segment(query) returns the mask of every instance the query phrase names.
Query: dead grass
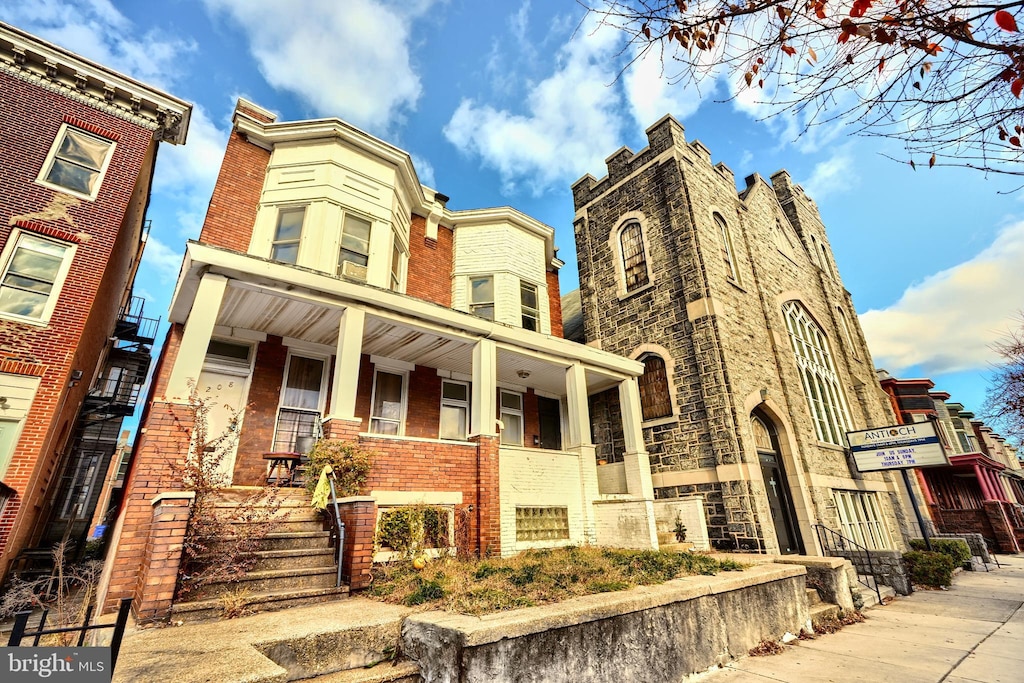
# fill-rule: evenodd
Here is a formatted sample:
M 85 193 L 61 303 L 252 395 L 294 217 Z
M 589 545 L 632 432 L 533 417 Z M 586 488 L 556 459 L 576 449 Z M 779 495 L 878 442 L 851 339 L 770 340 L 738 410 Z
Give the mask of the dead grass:
M 640 585 L 656 584 L 681 576 L 701 574 L 712 575 L 720 571 L 740 570 L 745 566 L 730 560 L 719 561 L 704 554 L 575 547 L 528 551 L 512 557 L 477 560 L 446 558 L 431 561 L 423 570 L 416 570 L 408 560 L 377 567 L 368 596 L 387 602 L 475 615 L 557 602 L 581 595 L 624 590 Z

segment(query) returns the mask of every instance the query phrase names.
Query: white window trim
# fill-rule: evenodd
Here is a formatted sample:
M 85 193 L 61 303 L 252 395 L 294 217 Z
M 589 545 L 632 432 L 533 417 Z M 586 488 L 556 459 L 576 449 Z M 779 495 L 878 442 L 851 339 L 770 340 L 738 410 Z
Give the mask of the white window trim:
M 20 241 L 23 236 L 27 235 L 33 238 L 48 241 L 64 248 L 65 250 L 62 262 L 54 281 L 44 309 L 42 315 L 38 318 L 0 311 L 0 318 L 8 319 L 35 325 L 44 326 L 49 323 L 76 254 L 78 245 L 73 243 L 51 238 L 34 232 L 14 228 L 0 256 L 0 283 L 6 275 Z
M 872 550 L 881 550 L 893 548 L 892 538 L 886 526 L 877 494 L 873 492 L 833 489 L 833 497 L 843 533 L 856 542 Z M 852 511 L 854 518 L 848 516 Z
M 467 275 L 466 286 L 466 296 L 468 312 L 473 315 L 485 320 L 497 321 L 498 317 L 497 302 L 497 282 L 494 274 Z M 476 314 L 475 309 L 476 306 L 486 306 L 488 302 L 475 302 L 473 299 L 473 280 L 480 280 L 483 279 L 491 279 L 492 297 L 489 303 L 493 310 L 493 314 L 491 318 L 485 318 Z
M 267 258 L 278 263 L 289 265 L 298 265 L 302 263 L 302 249 L 310 207 L 308 203 L 296 203 L 291 204 L 283 204 L 275 206 L 275 218 L 272 225 L 271 231 L 269 248 L 267 254 Z M 277 237 L 280 226 L 282 214 L 286 212 L 299 210 L 301 209 L 303 213 L 298 239 L 285 241 L 280 243 L 290 243 L 294 241 L 296 244 L 296 257 L 295 262 L 281 261 L 274 259 L 273 255 L 275 246 L 278 242 Z
M 408 247 L 401 238 L 397 230 L 392 229 L 392 247 L 389 255 L 388 280 L 389 288 L 393 291 L 400 293 L 405 293 L 407 286 L 407 277 L 408 265 L 410 256 Z M 398 272 L 398 279 L 395 283 L 394 276 L 394 258 L 396 249 L 399 255 L 400 261 Z
M 471 421 L 472 390 L 470 382 L 446 378 L 442 378 L 441 381 L 442 386 L 441 391 L 440 407 L 442 408 L 447 405 L 451 407 L 464 408 L 466 412 L 466 430 L 457 440 L 450 437 L 445 437 L 440 434 L 440 417 L 439 415 L 438 438 L 445 441 L 465 441 L 468 437 Z M 466 394 L 467 398 L 464 402 L 456 399 L 449 399 L 444 397 L 444 383 L 458 384 L 466 387 Z
M 500 432 L 505 432 L 505 426 L 503 416 L 507 413 L 511 415 L 516 415 L 520 418 L 519 421 L 520 426 L 519 433 L 519 442 L 515 443 L 500 441 L 504 445 L 519 447 L 526 447 L 525 438 L 525 396 L 523 392 L 507 390 L 499 388 L 498 404 L 499 418 L 502 427 L 499 433 L 499 440 L 501 436 Z M 518 396 L 520 401 L 520 410 L 506 408 L 502 403 L 501 398 L 503 393 L 513 394 Z
M 278 440 L 278 429 L 280 421 L 280 409 L 299 411 L 314 412 L 307 408 L 295 406 L 285 405 L 284 400 L 287 388 L 287 379 L 290 371 L 290 367 L 293 357 L 297 356 L 314 360 L 319 360 L 323 362 L 323 369 L 317 409 L 321 421 L 325 414 L 328 377 L 330 371 L 329 358 L 313 353 L 300 352 L 294 353 L 289 349 L 287 356 L 285 366 L 283 370 L 281 388 L 278 402 L 274 417 L 274 431 L 271 444 L 276 444 Z
M 45 159 L 35 182 L 40 185 L 89 201 L 94 201 L 97 197 L 112 159 L 117 143 L 113 140 L 68 123 L 63 123 L 59 129 Z M 110 144 L 98 174 L 92 193 L 83 193 L 46 180 L 46 177 L 50 171 L 58 150 L 69 128 L 89 136 L 103 141 Z
M 649 238 L 649 223 L 645 214 L 639 211 L 631 211 L 623 214 L 609 235 L 609 246 L 614 260 L 617 288 L 617 296 L 621 299 L 627 298 L 653 287 L 655 283 L 655 277 L 651 265 L 651 252 Z M 624 259 L 621 247 L 621 235 L 628 225 L 635 222 L 640 225 L 641 240 L 644 250 L 644 262 L 647 273 L 648 282 L 635 288 L 627 290 Z
M 520 278 L 519 295 L 520 324 L 524 329 L 528 329 L 522 323 L 522 318 L 526 317 L 527 308 L 522 300 L 522 290 L 523 286 L 532 287 L 536 301 L 536 307 L 531 310 L 535 313 L 536 327 L 533 331 L 542 332 L 543 328 L 542 324 L 541 297 L 542 287 L 533 282 Z
M 374 420 L 394 421 L 388 418 L 381 418 L 374 415 L 374 408 L 377 389 L 377 379 L 379 372 L 385 372 L 389 374 L 399 375 L 403 377 L 400 414 L 398 433 L 394 435 L 384 433 L 380 436 L 404 436 L 406 427 L 409 389 L 409 371 L 395 366 L 375 364 L 373 378 L 368 423 L 368 433 L 376 435 L 373 429 Z
M 339 205 L 340 211 L 340 223 L 337 234 L 337 247 L 334 260 L 335 262 L 333 271 L 334 277 L 347 278 L 355 282 L 367 283 L 371 281 L 371 270 L 375 262 L 374 245 L 374 236 L 377 232 L 379 221 L 369 214 L 355 210 L 343 205 Z M 367 239 L 366 254 L 367 264 L 361 267 L 366 268 L 366 274 L 361 278 L 343 275 L 343 262 L 341 258 L 342 246 L 345 233 L 346 221 L 349 216 L 369 223 L 369 232 Z M 390 252 L 386 257 L 390 265 Z M 359 264 L 351 262 L 355 266 L 359 268 Z M 390 267 L 388 273 L 388 282 L 390 278 Z M 393 228 L 391 234 L 395 234 Z
M 7 452 L 0 452 L 0 482 L 4 479 L 16 452 L 22 430 L 26 421 L 24 417 L 18 418 L 10 418 L 6 416 L 0 416 L 0 422 L 9 423 L 12 429 L 11 438 Z

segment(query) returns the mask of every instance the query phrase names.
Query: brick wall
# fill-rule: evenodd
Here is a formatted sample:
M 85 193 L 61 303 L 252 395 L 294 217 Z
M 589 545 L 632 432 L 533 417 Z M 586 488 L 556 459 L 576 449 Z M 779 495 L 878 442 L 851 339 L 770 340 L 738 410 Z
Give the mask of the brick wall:
M 183 551 L 183 544 L 190 514 L 191 495 L 178 493 L 161 498 L 152 508 L 152 519 L 147 538 L 142 567 L 135 588 L 136 601 L 133 607 L 137 620 L 142 623 L 168 619 L 174 598 Z
M 283 345 L 280 337 L 268 336 L 267 340 L 258 344 L 256 351 L 255 368 L 250 381 L 246 410 L 240 434 L 232 481 L 237 485 L 260 485 L 265 482 L 267 461 L 262 456 L 272 450 L 277 415 L 288 349 Z
M 373 560 L 374 540 L 376 525 L 376 504 L 371 500 L 359 500 L 348 502 L 342 502 L 338 509 L 345 528 L 345 541 L 344 546 L 342 579 L 353 591 L 368 587 L 371 581 L 371 572 Z
M 154 513 L 151 501 L 157 494 L 181 490 L 181 482 L 174 472 L 174 466 L 186 457 L 193 424 L 193 414 L 188 406 L 159 402 L 150 404 L 147 418 L 136 439 L 132 466 L 125 485 L 125 497 L 121 512 L 123 519 L 121 533 L 116 546 L 104 611 L 115 610 L 120 598 L 131 597 L 141 600 L 139 579 L 147 558 L 147 552 L 152 557 L 154 552 L 149 544 L 153 531 Z
M 248 252 L 271 152 L 248 142 L 238 131 L 233 131 L 228 140 L 223 161 L 214 189 L 200 237 L 201 242 L 242 252 Z
M 125 216 L 132 213 L 132 204 L 139 194 L 138 180 L 150 171 L 146 161 L 154 140 L 150 131 L 58 94 L 0 73 L 0 153 L 5 169 L 0 179 L 0 249 L 9 239 L 16 223 L 37 224 L 50 234 L 70 233 L 78 240 L 77 251 L 48 326 L 26 325 L 12 320 L 0 320 L 0 359 L 40 364 L 44 369 L 40 386 L 4 482 L 18 493 L 7 505 L 0 526 L 0 568 L 28 541 L 45 496 L 55 483 L 59 456 L 71 431 L 70 426 L 96 365 L 98 351 L 111 330 L 104 329 L 121 303 L 118 285 L 126 280 L 128 236 L 119 236 Z M 91 129 L 117 142 L 96 200 L 81 200 L 35 183 L 47 153 L 67 115 L 88 124 Z M 84 380 L 65 393 L 71 369 L 83 370 Z M 93 313 L 102 286 L 104 293 L 100 312 Z
M 550 321 L 551 335 L 557 337 L 564 337 L 563 328 L 559 276 L 558 272 L 550 270 L 546 272 L 546 280 L 549 302 L 548 302 Z
M 408 265 L 406 293 L 412 296 L 430 301 L 447 307 L 451 306 L 452 285 L 451 287 L 452 265 L 453 234 L 450 228 L 438 226 L 437 240 L 429 239 L 425 235 L 426 219 L 420 216 L 412 215 L 410 231 L 410 252 Z

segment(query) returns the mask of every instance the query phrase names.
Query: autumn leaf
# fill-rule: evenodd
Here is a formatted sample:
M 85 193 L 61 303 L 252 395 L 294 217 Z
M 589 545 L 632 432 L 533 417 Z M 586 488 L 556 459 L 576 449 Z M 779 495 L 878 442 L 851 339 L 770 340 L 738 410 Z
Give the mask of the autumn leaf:
M 885 65 L 885 58 L 881 58 L 879 61 L 878 67 L 878 71 L 880 74 L 883 70 Z
M 910 159 L 909 164 L 912 168 L 912 169 L 916 171 L 916 165 L 912 159 L 911 161 Z
M 1011 84 L 1011 91 L 1015 97 L 1019 99 L 1021 95 L 1022 89 L 1024 86 L 1024 80 L 1017 78 Z
M 997 25 L 1006 32 L 1018 32 L 1018 28 L 1014 17 L 1008 12 L 1004 10 L 1000 10 L 995 13 L 994 18 Z
M 933 153 L 929 161 L 929 168 L 935 167 L 934 166 L 936 162 L 936 155 Z
M 808 53 L 810 57 L 810 59 L 815 63 L 818 59 L 817 55 L 813 48 L 809 47 L 808 48 Z
M 642 31 L 645 37 L 649 40 L 650 40 L 651 36 L 651 32 L 648 24 L 644 23 L 642 27 Z
M 753 79 L 753 73 L 749 72 L 745 72 L 744 79 L 748 88 L 751 84 Z
M 1009 143 L 1014 146 L 1019 147 L 1021 147 L 1021 143 L 1019 137 L 1015 136 L 1009 138 Z
M 796 51 L 792 46 L 786 45 L 781 46 L 782 51 L 791 56 L 795 55 Z
M 921 86 L 920 82 L 915 82 L 912 84 L 915 89 L 921 90 Z

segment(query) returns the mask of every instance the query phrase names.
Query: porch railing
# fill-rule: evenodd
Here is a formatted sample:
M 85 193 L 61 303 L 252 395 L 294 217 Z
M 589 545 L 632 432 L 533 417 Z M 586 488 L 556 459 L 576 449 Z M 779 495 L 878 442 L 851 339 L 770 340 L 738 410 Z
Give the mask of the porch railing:
M 874 569 L 874 563 L 870 549 L 863 545 L 859 544 L 836 531 L 823 525 L 815 524 L 814 526 L 819 542 L 824 553 L 830 556 L 846 557 L 843 553 L 852 553 L 856 552 L 863 553 L 867 563 L 871 583 L 862 578 L 859 571 L 857 572 L 858 582 L 872 590 L 876 593 L 879 605 L 884 605 L 878 585 L 879 581 Z
M 342 583 L 343 567 L 343 558 L 345 535 L 345 527 L 344 523 L 341 519 L 335 484 L 335 476 L 332 471 L 328 477 L 330 488 L 331 500 L 333 511 L 333 519 L 330 520 L 331 524 L 331 541 L 336 543 L 336 560 L 337 564 L 336 587 L 341 587 Z
M 33 612 L 29 610 L 18 612 L 8 641 L 8 647 L 20 647 L 23 639 L 32 638 L 31 646 L 38 646 L 42 636 L 46 635 L 77 632 L 79 636 L 75 647 L 83 647 L 88 631 L 107 629 L 114 629 L 111 641 L 111 671 L 115 668 L 118 657 L 132 602 L 132 598 L 123 598 L 120 602 L 117 618 L 114 624 L 89 624 L 93 611 L 92 604 L 88 607 L 81 625 L 59 628 L 45 629 L 45 625 L 50 609 L 43 609 L 38 627 L 31 631 L 27 630 L 28 620 Z

